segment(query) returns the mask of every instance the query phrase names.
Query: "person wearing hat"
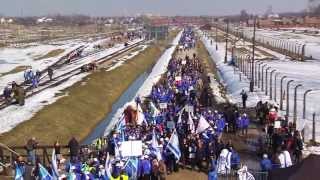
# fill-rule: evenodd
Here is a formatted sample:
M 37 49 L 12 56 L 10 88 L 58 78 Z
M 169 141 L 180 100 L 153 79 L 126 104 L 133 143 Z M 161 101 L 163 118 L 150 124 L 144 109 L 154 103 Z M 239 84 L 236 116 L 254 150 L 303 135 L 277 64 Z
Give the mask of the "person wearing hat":
M 261 170 L 265 172 L 266 171 L 270 171 L 272 168 L 272 163 L 270 159 L 268 159 L 268 155 L 267 154 L 263 154 L 263 158 L 260 163 Z

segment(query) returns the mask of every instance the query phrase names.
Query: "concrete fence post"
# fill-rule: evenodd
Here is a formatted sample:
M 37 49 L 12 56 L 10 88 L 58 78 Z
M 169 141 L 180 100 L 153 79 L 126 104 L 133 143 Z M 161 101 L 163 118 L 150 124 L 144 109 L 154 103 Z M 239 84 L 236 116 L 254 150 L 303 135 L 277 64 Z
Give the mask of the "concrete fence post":
M 287 76 L 283 76 L 281 79 L 280 86 L 280 110 L 283 110 L 283 82 L 286 77 L 287 79 Z
M 264 69 L 267 65 L 268 64 L 264 64 L 262 67 L 262 70 L 261 75 L 262 73 L 261 82 L 261 90 L 264 91 Z
M 316 131 L 316 123 L 315 122 L 316 114 L 314 111 L 313 115 L 312 124 L 312 142 L 314 146 L 316 143 L 316 135 L 315 137 Z
M 268 70 L 272 68 L 273 67 L 268 67 L 266 70 L 265 84 L 265 95 L 269 94 L 268 93 Z
M 273 69 L 270 73 L 270 88 L 269 95 L 271 101 L 272 99 L 272 93 L 273 95 L 272 90 L 272 76 L 274 72 L 276 72 L 275 68 L 274 71 Z
M 294 109 L 293 114 L 294 112 L 293 117 L 294 119 L 293 120 L 296 125 L 297 117 L 297 91 L 299 87 L 302 87 L 302 84 L 298 84 L 294 89 Z
M 290 109 L 290 98 L 289 100 L 290 96 L 289 94 L 290 90 L 290 85 L 293 81 L 294 83 L 294 80 L 289 80 L 287 83 L 287 90 L 286 94 L 287 92 L 286 107 L 286 116 L 289 117 Z
M 274 101 L 277 102 L 277 78 L 279 74 L 280 76 L 280 73 L 278 72 L 276 72 L 274 80 Z M 271 96 L 272 98 L 272 93 Z

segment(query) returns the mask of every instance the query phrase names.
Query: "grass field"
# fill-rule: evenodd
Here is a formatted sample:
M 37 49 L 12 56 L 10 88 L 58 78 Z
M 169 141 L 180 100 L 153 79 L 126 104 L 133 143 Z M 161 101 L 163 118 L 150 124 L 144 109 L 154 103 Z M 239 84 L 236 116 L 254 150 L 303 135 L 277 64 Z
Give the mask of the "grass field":
M 0 72 L 0 77 L 3 76 L 11 74 L 13 74 L 24 71 L 32 66 L 18 66 L 16 67 L 10 71 L 3 73 L 1 74 Z
M 66 90 L 69 95 L 60 99 L 55 103 L 47 106 L 39 112 L 32 118 L 30 120 L 20 124 L 10 132 L 2 134 L 0 138 L 0 142 L 10 145 L 24 145 L 28 139 L 33 136 L 37 138 L 40 144 L 51 144 L 58 138 L 62 144 L 66 144 L 73 135 L 80 140 L 84 139 L 106 115 L 107 113 L 111 111 L 112 105 L 139 75 L 148 69 L 153 65 L 175 36 L 176 36 L 177 32 L 172 32 L 166 41 L 157 41 L 131 60 L 114 70 L 107 72 L 102 70 L 92 73 L 83 80 L 87 83 L 82 86 L 80 81 L 72 87 Z
M 56 49 L 54 50 L 53 50 L 42 56 L 38 57 L 35 58 L 36 61 L 39 60 L 45 59 L 58 56 L 59 55 L 61 54 L 66 50 L 62 49 Z

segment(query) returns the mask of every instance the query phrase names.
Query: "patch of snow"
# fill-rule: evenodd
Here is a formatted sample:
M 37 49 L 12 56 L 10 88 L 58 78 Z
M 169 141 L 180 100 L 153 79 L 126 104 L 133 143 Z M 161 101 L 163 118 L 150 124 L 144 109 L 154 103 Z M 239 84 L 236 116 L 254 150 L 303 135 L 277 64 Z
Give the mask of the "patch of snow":
M 39 111 L 44 107 L 55 102 L 62 97 L 66 95 L 62 96 L 56 97 L 56 94 L 69 87 L 81 80 L 88 75 L 88 73 L 84 73 L 77 76 L 74 76 L 64 83 L 55 87 L 45 90 L 27 99 L 24 106 L 10 106 L 0 111 L 0 133 L 8 132 L 22 122 L 23 122 L 30 119 L 31 118 Z
M 215 75 L 211 73 L 208 73 L 208 75 L 210 78 L 210 87 L 212 90 L 213 96 L 214 94 L 215 101 L 218 103 L 226 103 L 226 99 L 223 96 L 221 92 L 221 88 L 220 85 L 215 78 Z
M 4 109 L 0 110 L 0 133 L 8 132 L 22 122 L 28 120 L 34 116 L 34 114 L 41 110 L 46 105 L 54 103 L 55 101 L 63 96 L 56 97 L 56 94 L 61 92 L 61 90 L 65 89 L 71 86 L 77 82 L 80 81 L 90 73 L 81 73 L 80 75 L 74 76 L 69 79 L 65 82 L 55 87 L 46 89 L 39 93 L 29 98 L 27 98 L 24 106 L 10 106 Z M 59 76 L 65 73 L 70 72 L 86 64 L 94 61 L 98 61 L 103 58 L 115 52 L 122 50 L 127 47 L 119 44 L 114 47 L 107 49 L 96 54 L 91 55 L 87 57 L 81 59 L 76 62 L 66 65 L 59 69 L 54 72 L 54 77 Z M 137 40 L 130 41 L 129 44 L 133 44 L 142 41 L 141 39 L 135 39 Z M 44 77 L 44 79 L 48 79 L 48 77 Z M 23 78 L 22 74 L 21 76 L 22 80 Z
M 305 157 L 311 154 L 313 154 L 320 155 L 320 146 L 312 146 L 306 147 L 305 145 L 303 152 L 302 150 L 303 156 L 304 157 Z
M 254 92 L 248 94 L 247 107 L 254 107 L 259 100 L 266 101 L 275 104 L 279 104 L 280 96 L 280 80 L 285 74 L 288 78 L 284 82 L 283 91 L 286 92 L 287 81 L 291 79 L 295 81 L 290 85 L 289 98 L 289 120 L 293 121 L 294 91 L 294 87 L 299 84 L 304 85 L 297 90 L 297 127 L 299 131 L 305 128 L 305 138 L 307 141 L 311 138 L 312 128 L 312 114 L 316 112 L 316 120 L 320 119 L 320 91 L 316 91 L 308 95 L 306 99 L 306 119 L 302 119 L 303 99 L 303 95 L 306 90 L 311 89 L 320 89 L 320 79 L 319 75 L 320 69 L 320 61 L 306 61 L 304 62 L 285 60 L 275 60 L 263 61 L 272 69 L 276 69 L 279 74 L 278 78 L 274 81 L 275 75 L 272 76 L 273 82 L 273 86 L 272 90 L 273 94 L 273 98 L 271 101 L 269 97 L 265 95 L 265 91 L 262 91 L 256 87 Z M 236 68 L 224 63 L 224 56 L 225 54 L 224 43 L 218 43 L 219 49 L 218 51 L 215 50 L 215 46 L 211 45 L 210 40 L 202 36 L 202 39 L 212 58 L 215 62 L 219 71 L 220 78 L 227 89 L 228 97 L 230 101 L 240 105 L 242 101 L 240 94 L 242 88 L 249 93 L 249 84 L 250 80 Z M 268 84 L 268 96 L 270 93 L 270 71 L 269 71 L 267 80 Z M 316 137 L 319 141 L 320 135 L 319 127 L 316 131 Z M 286 109 L 286 100 L 283 101 L 284 109 Z M 273 51 L 263 48 L 270 53 L 274 53 Z M 231 59 L 231 54 L 228 52 L 228 59 Z M 274 92 L 277 92 L 276 98 L 276 102 L 274 98 L 275 97 Z M 280 114 L 285 115 L 285 111 L 281 111 Z M 276 89 L 274 83 L 275 83 L 276 81 Z M 315 126 L 318 127 L 318 124 Z

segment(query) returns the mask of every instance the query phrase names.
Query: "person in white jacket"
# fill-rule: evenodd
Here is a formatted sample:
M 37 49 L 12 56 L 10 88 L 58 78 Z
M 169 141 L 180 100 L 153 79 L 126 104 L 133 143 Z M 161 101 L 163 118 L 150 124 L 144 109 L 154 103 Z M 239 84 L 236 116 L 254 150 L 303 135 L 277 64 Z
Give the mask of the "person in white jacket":
M 284 148 L 283 148 L 281 153 L 280 153 L 278 157 L 280 162 L 280 168 L 286 168 L 292 166 L 292 162 L 291 157 L 288 151 Z
M 218 174 L 229 174 L 231 169 L 231 157 L 232 153 L 227 149 L 223 149 L 220 154 L 219 159 L 218 157 L 217 170 Z

